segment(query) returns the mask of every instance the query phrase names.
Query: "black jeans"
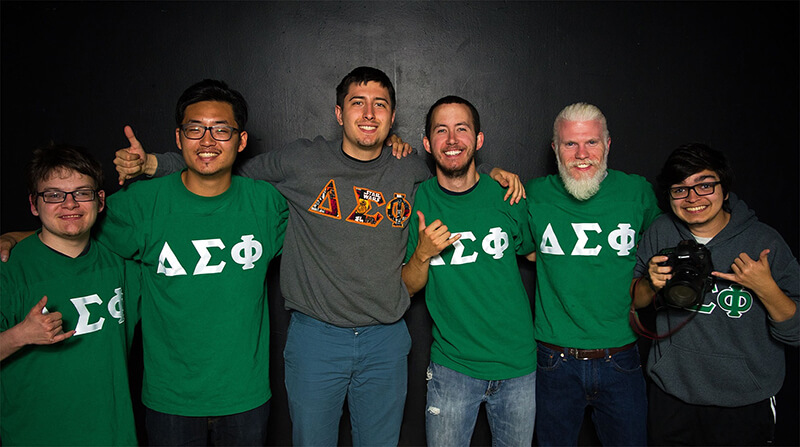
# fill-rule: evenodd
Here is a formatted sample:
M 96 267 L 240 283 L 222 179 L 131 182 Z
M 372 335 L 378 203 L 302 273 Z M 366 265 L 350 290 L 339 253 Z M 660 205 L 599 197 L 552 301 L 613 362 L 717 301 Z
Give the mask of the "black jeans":
M 702 445 L 738 446 L 747 445 L 766 445 L 774 439 L 775 422 L 772 398 L 741 407 L 725 407 L 709 405 L 697 405 L 686 403 L 665 392 L 653 383 L 649 383 L 648 398 L 649 403 L 648 416 L 648 424 L 649 446 Z

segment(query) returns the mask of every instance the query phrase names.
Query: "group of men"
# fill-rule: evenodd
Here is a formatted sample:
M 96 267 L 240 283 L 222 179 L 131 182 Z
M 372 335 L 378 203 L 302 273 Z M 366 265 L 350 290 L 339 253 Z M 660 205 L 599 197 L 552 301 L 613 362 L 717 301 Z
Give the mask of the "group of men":
M 783 344 L 798 345 L 800 268 L 783 240 L 730 192 L 730 169 L 722 154 L 699 144 L 678 148 L 663 165 L 657 192 L 666 214 L 661 217 L 656 196 L 646 179 L 606 168 L 611 141 L 604 115 L 594 106 L 580 102 L 564 108 L 555 119 L 552 145 L 560 173 L 532 180 L 523 191 L 515 175 L 495 169 L 491 178 L 476 167 L 475 154 L 485 143 L 477 108 L 465 99 L 450 95 L 437 101 L 427 113 L 423 145 L 436 164 L 435 178 L 419 157 L 396 157 L 385 144 L 395 117 L 395 89 L 380 70 L 359 66 L 337 86 L 336 118 L 342 129 L 342 140 L 301 140 L 246 160 L 233 176 L 233 161 L 247 145 L 245 98 L 220 81 L 205 80 L 188 88 L 177 102 L 175 136 L 180 153 L 146 154 L 129 127 L 124 130 L 131 144 L 115 158 L 121 182 L 144 173 L 161 178 L 136 182 L 108 198 L 106 218 L 94 225 L 105 204 L 101 171 L 83 150 L 58 146 L 37 151 L 29 173 L 31 211 L 42 220 L 42 228 L 18 244 L 2 272 L 3 297 L 0 342 L 3 396 L 0 437 L 7 445 L 32 443 L 135 444 L 125 368 L 129 328 L 141 319 L 144 357 L 143 392 L 148 442 L 154 445 L 199 444 L 261 445 L 265 442 L 269 403 L 269 326 L 264 279 L 269 261 L 282 252 L 280 288 L 292 313 L 285 350 L 285 376 L 294 445 L 336 445 L 345 396 L 349 405 L 354 445 L 397 445 L 405 402 L 410 336 L 402 318 L 413 295 L 422 289 L 433 321 L 426 415 L 428 445 L 468 445 L 480 406 L 485 403 L 494 445 L 531 445 L 535 426 L 538 445 L 575 444 L 587 406 L 603 445 L 673 444 L 768 442 L 775 420 L 769 404 L 783 382 Z M 697 317 L 653 345 L 647 371 L 653 382 L 648 393 L 629 314 L 655 301 L 673 273 L 660 251 L 688 238 L 712 250 L 715 281 L 696 308 L 667 307 L 657 312 L 657 330 L 664 333 L 691 314 Z M 57 371 L 90 358 L 93 363 L 61 391 L 74 410 L 67 413 L 60 404 L 29 408 L 33 394 Z M 518 255 L 535 262 L 537 273 L 535 313 L 531 309 L 517 266 Z M 87 389 L 106 397 L 90 417 L 80 406 Z M 22 236 L 4 235 L 1 255 Z M 76 287 L 62 288 L 66 276 Z

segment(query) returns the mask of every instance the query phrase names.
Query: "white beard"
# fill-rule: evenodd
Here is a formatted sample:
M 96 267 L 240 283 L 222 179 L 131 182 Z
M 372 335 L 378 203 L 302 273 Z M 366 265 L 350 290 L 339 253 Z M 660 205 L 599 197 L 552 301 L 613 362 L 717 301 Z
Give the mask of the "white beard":
M 596 172 L 592 177 L 577 179 L 573 178 L 568 171 L 568 167 L 564 166 L 557 153 L 556 154 L 559 172 L 561 178 L 567 191 L 574 197 L 579 200 L 583 201 L 593 197 L 599 191 L 601 183 L 607 174 L 607 151 Z

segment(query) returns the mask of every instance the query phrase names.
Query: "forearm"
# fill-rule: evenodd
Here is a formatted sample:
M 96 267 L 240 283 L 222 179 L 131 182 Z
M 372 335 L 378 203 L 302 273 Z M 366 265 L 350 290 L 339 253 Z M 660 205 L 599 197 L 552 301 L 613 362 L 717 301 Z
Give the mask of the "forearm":
M 430 258 L 423 260 L 416 250 L 407 264 L 403 266 L 401 273 L 402 278 L 411 296 L 415 294 L 425 287 L 428 279 L 428 274 L 430 262 Z
M 146 171 L 147 174 L 157 177 L 161 177 L 181 170 L 185 168 L 185 163 L 181 154 L 176 152 L 165 152 L 167 153 L 155 154 L 148 154 L 148 157 L 146 165 L 151 165 L 155 167 L 152 174 Z M 150 160 L 151 156 L 155 161 L 151 162 Z
M 648 306 L 652 303 L 656 293 L 652 286 L 652 284 L 647 277 L 643 277 L 639 278 L 634 278 L 632 282 L 633 300 L 634 307 L 638 309 Z
M 794 315 L 797 310 L 797 305 L 780 289 L 776 283 L 772 282 L 772 284 L 765 287 L 764 290 L 754 290 L 754 291 L 765 307 L 771 319 L 776 322 L 786 321 Z
M 19 329 L 19 324 L 5 331 L 0 333 L 0 361 L 2 361 L 16 352 L 27 344 L 24 342 Z

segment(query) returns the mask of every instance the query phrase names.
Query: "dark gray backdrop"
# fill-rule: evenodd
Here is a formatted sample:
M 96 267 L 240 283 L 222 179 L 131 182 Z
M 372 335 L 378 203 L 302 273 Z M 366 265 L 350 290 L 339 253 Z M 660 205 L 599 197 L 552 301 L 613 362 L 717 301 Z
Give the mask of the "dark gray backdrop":
M 679 144 L 699 140 L 728 153 L 737 173 L 734 190 L 768 223 L 780 231 L 798 256 L 798 124 L 800 117 L 798 102 L 798 3 L 504 2 L 241 2 L 102 2 L 32 3 L 3 1 L 2 8 L 2 120 L 0 164 L 2 171 L 0 231 L 36 227 L 37 221 L 28 213 L 21 171 L 33 147 L 51 140 L 87 146 L 106 164 L 107 190 L 116 191 L 113 151 L 127 145 L 121 128 L 130 123 L 148 151 L 165 151 L 174 149 L 173 107 L 183 88 L 206 77 L 223 79 L 246 96 L 251 109 L 249 154 L 270 150 L 299 137 L 340 135 L 333 113 L 335 84 L 353 67 L 367 64 L 384 70 L 394 82 L 399 97 L 395 132 L 420 149 L 426 108 L 442 95 L 457 94 L 471 100 L 481 112 L 486 141 L 479 160 L 515 171 L 525 180 L 556 171 L 549 146 L 553 118 L 563 106 L 580 100 L 597 104 L 606 113 L 613 141 L 609 166 L 653 179 L 666 155 Z M 422 299 L 417 299 L 406 317 L 414 338 L 408 401 L 401 445 L 424 445 L 424 372 L 430 340 L 429 320 Z M 280 358 L 286 326 L 275 265 L 269 279 L 273 320 L 273 392 L 270 443 L 280 445 L 291 442 Z M 797 350 L 790 351 L 788 381 L 779 397 L 778 443 L 798 445 Z M 473 442 L 488 444 L 488 428 L 480 421 Z M 533 292 L 533 268 L 521 266 L 529 291 Z M 585 430 L 581 442 L 594 443 L 591 431 Z

